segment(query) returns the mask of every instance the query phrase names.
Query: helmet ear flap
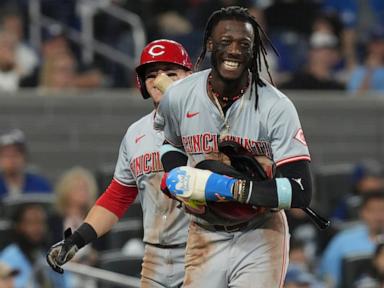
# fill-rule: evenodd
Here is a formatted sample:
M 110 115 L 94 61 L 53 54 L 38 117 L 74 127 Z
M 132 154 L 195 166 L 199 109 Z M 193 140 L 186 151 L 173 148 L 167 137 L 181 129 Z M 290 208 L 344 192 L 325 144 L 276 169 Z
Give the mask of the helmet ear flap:
M 146 99 L 150 98 L 150 96 L 146 88 L 144 79 L 137 74 L 136 75 L 136 86 L 140 91 L 143 98 Z

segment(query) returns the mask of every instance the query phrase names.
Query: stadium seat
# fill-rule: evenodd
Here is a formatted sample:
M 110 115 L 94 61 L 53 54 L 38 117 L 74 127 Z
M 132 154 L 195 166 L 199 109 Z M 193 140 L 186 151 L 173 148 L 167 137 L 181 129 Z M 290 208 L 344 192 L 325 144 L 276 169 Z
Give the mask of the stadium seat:
M 314 175 L 315 191 L 313 198 L 314 205 L 325 217 L 329 217 L 338 204 L 345 195 L 351 191 L 351 182 L 353 169 L 354 165 L 347 163 L 348 164 L 325 165 L 317 167 L 314 171 Z
M 7 220 L 0 220 L 0 251 L 11 242 L 12 233 L 11 226 L 11 222 Z
M 54 200 L 54 195 L 50 193 L 30 193 L 26 194 L 23 194 L 18 197 L 6 197 L 2 199 L 2 216 L 6 218 L 10 219 L 19 208 L 23 205 L 31 203 L 42 205 L 47 213 L 49 214 L 52 212 Z
M 342 283 L 341 288 L 348 288 L 355 287 L 354 284 L 361 276 L 369 272 L 371 268 L 371 263 L 372 255 L 368 254 L 364 254 L 360 255 L 356 255 L 350 256 L 344 258 L 342 264 Z
M 143 227 L 141 219 L 132 219 L 130 220 L 122 220 L 115 225 L 112 229 L 105 237 L 106 248 L 107 250 L 116 249 L 121 249 L 128 240 L 135 238 L 142 239 L 143 237 Z

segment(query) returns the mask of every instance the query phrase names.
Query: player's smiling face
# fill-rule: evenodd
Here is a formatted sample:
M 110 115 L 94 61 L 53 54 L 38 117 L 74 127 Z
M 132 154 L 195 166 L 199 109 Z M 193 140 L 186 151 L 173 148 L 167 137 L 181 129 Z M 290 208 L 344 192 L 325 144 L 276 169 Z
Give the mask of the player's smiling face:
M 222 20 L 216 24 L 208 41 L 207 46 L 208 51 L 212 53 L 211 58 L 212 65 L 222 79 L 231 80 L 239 79 L 249 67 L 249 64 L 252 58 L 252 54 L 254 37 L 254 33 L 252 25 L 250 23 L 237 20 Z

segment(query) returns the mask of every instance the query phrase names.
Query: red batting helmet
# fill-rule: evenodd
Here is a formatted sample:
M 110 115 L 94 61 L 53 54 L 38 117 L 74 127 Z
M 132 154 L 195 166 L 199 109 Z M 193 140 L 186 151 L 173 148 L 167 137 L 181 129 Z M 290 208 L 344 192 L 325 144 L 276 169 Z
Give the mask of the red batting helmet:
M 193 65 L 187 52 L 183 46 L 179 43 L 171 40 L 162 39 L 156 40 L 148 44 L 143 50 L 141 56 L 140 64 L 136 68 L 136 73 L 137 85 L 140 90 L 143 97 L 145 99 L 149 98 L 150 96 L 145 86 L 144 71 L 145 66 L 152 63 L 163 62 L 176 64 L 181 66 L 187 70 L 191 70 Z

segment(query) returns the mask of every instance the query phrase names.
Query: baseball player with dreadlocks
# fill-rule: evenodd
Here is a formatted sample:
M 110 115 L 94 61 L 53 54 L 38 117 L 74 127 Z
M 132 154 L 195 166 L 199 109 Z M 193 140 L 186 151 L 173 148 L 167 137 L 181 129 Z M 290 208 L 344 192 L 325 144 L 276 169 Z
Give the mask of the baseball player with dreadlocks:
M 213 13 L 207 23 L 202 52 L 196 64 L 197 68 L 207 52 L 211 53 L 211 68 L 193 74 L 170 87 L 161 101 L 155 121 L 156 128 L 164 131 L 166 141 L 161 150 L 161 160 L 166 173 L 163 178 L 162 189 L 182 201 L 184 209 L 192 214 L 186 251 L 184 287 L 282 287 L 288 263 L 289 235 L 284 209 L 308 206 L 311 198 L 310 155 L 295 107 L 288 98 L 259 75 L 262 63 L 268 68 L 263 40 L 268 39 L 258 24 L 245 8 L 234 6 L 221 9 Z M 273 177 L 257 182 L 211 172 L 199 164 L 214 161 L 227 162 L 220 152 L 228 141 L 236 142 L 253 155 L 272 162 L 269 170 L 273 172 L 274 162 L 280 178 Z
M 47 256 L 47 261 L 56 272 L 63 273 L 61 266 L 72 258 L 79 249 L 109 231 L 112 227 L 122 216 L 138 195 L 143 209 L 143 217 L 145 250 L 142 267 L 141 287 L 181 287 L 184 275 L 184 255 L 187 237 L 188 221 L 184 212 L 177 208 L 178 203 L 164 195 L 160 190 L 160 183 L 163 173 L 163 169 L 160 161 L 159 150 L 164 141 L 163 133 L 154 130 L 153 123 L 157 107 L 163 94 L 153 84 L 158 75 L 164 73 L 174 81 L 185 77 L 191 73 L 192 64 L 188 54 L 181 44 L 168 40 L 158 40 L 150 43 L 143 49 L 140 64 L 136 69 L 138 84 L 142 95 L 145 99 L 152 98 L 155 107 L 154 111 L 140 119 L 129 127 L 122 141 L 113 179 L 107 190 L 103 193 L 89 213 L 81 226 L 72 234 L 66 235 L 64 240 L 52 246 Z

